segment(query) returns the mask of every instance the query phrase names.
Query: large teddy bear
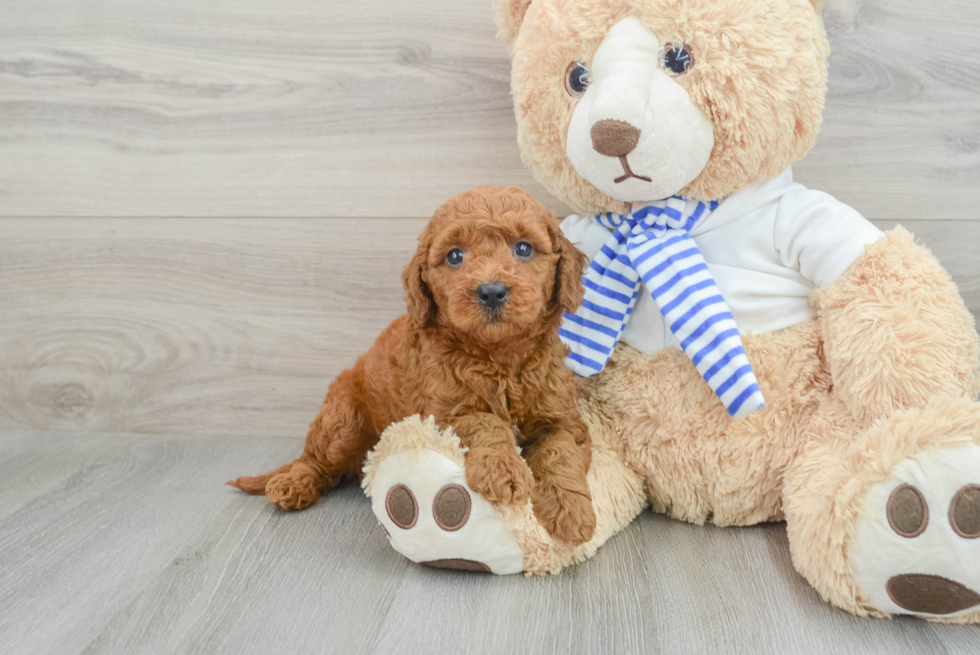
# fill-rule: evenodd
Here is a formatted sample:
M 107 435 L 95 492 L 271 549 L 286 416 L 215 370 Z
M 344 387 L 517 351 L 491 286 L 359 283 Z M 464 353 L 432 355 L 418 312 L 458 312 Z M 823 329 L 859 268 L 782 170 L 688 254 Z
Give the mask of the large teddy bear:
M 501 36 L 513 55 L 513 90 L 521 150 L 538 181 L 581 214 L 566 218 L 561 228 L 591 259 L 583 308 L 565 318 L 561 334 L 569 347 L 568 365 L 587 380 L 581 408 L 592 434 L 593 454 L 589 480 L 598 525 L 592 541 L 575 547 L 553 541 L 535 520 L 530 505 L 513 507 L 489 503 L 466 488 L 465 453 L 453 433 L 417 416 L 388 428 L 365 466 L 364 485 L 395 549 L 417 562 L 502 573 L 552 573 L 590 556 L 645 507 L 691 523 L 735 526 L 785 520 L 795 566 L 826 600 L 855 614 L 881 617 L 900 613 L 947 621 L 976 622 L 980 619 L 980 351 L 973 319 L 943 267 L 901 227 L 884 235 L 852 208 L 793 182 L 790 166 L 812 148 L 826 92 L 828 44 L 816 0 L 504 0 L 496 12 Z

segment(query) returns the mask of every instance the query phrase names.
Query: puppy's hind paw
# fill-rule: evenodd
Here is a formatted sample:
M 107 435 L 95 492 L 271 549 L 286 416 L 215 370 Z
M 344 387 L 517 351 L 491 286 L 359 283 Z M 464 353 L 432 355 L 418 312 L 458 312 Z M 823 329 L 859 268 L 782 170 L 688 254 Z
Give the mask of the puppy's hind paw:
M 266 496 L 283 511 L 296 511 L 305 509 L 314 504 L 319 498 L 322 479 L 308 467 L 300 463 L 294 463 L 289 471 L 274 475 L 268 482 L 266 486 Z

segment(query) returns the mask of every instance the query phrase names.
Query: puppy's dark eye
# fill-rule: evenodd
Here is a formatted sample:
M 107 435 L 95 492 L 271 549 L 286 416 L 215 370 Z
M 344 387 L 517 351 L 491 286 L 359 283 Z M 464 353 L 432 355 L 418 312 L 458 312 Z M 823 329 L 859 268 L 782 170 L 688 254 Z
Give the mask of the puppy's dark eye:
M 528 242 L 519 242 L 514 245 L 512 249 L 514 257 L 518 259 L 529 259 L 534 253 L 534 249 Z
M 447 264 L 452 267 L 456 267 L 460 265 L 463 261 L 464 257 L 464 253 L 462 249 L 458 248 L 454 248 L 447 254 L 446 259 Z
M 689 47 L 685 44 L 679 43 L 669 43 L 661 50 L 661 66 L 667 71 L 674 76 L 679 76 L 688 72 L 694 64 L 694 59 Z
M 577 98 L 582 96 L 591 82 L 591 74 L 588 68 L 582 62 L 572 62 L 566 70 L 565 81 L 566 91 L 573 97 Z

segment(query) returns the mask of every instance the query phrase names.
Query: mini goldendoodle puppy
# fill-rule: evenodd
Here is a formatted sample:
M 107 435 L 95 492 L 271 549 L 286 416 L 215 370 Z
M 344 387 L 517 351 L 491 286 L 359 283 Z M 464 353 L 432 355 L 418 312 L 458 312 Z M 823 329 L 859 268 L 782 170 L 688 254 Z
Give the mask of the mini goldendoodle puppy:
M 412 414 L 432 415 L 444 426 L 452 426 L 466 448 L 467 484 L 490 501 L 521 505 L 531 498 L 536 518 L 555 538 L 575 545 L 591 539 L 596 523 L 586 477 L 591 455 L 589 435 L 576 407 L 573 375 L 564 365 L 565 348 L 557 334 L 563 311 L 573 311 L 581 303 L 584 256 L 562 235 L 554 215 L 518 188 L 481 187 L 453 198 L 438 209 L 419 238 L 418 251 L 403 273 L 408 312 L 390 324 L 367 353 L 333 382 L 315 421 L 311 424 L 302 457 L 264 476 L 239 478 L 228 484 L 253 494 L 264 493 L 283 510 L 303 510 L 345 478 L 359 475 L 365 456 L 388 425 Z

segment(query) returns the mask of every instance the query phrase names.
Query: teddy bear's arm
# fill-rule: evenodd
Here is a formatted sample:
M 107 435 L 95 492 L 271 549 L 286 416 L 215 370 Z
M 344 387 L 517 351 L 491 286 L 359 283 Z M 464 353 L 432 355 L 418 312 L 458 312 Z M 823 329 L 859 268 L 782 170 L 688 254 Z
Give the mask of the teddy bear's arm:
M 923 407 L 932 397 L 943 396 L 976 398 L 980 388 L 980 346 L 973 319 L 950 276 L 926 248 L 915 243 L 913 236 L 900 226 L 866 249 L 841 276 L 814 294 L 813 301 L 818 311 L 824 342 L 824 348 L 836 391 L 856 417 L 866 425 L 904 408 Z

